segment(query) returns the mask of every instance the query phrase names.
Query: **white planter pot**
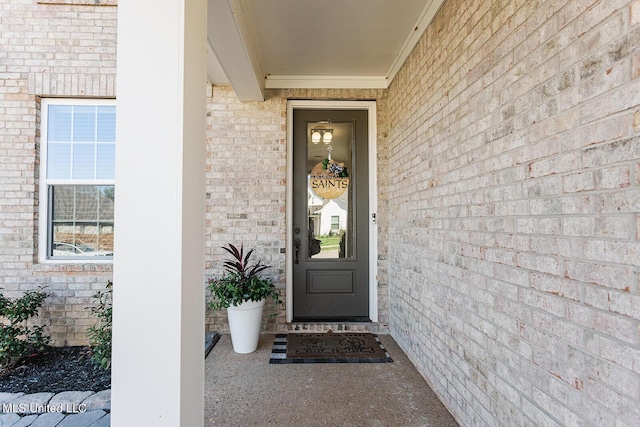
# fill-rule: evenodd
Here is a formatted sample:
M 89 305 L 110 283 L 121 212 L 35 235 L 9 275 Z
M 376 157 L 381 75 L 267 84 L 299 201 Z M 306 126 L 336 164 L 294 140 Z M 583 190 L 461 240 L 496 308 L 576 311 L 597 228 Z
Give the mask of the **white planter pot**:
M 253 352 L 257 349 L 260 333 L 263 309 L 265 304 L 265 298 L 257 302 L 253 301 L 245 301 L 238 306 L 231 306 L 227 308 L 228 319 L 233 348 L 235 352 L 244 354 Z

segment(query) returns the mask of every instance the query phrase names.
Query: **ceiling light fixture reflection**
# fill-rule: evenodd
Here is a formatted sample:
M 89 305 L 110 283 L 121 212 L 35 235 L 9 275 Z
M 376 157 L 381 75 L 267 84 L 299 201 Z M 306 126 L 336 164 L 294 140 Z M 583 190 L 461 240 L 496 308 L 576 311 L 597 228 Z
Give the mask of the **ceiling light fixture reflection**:
M 332 134 L 333 130 L 331 129 L 326 131 L 325 131 L 322 136 L 322 140 L 324 144 L 329 144 L 332 140 Z
M 313 144 L 317 144 L 321 141 L 322 135 L 318 130 L 312 130 L 311 138 Z
M 333 134 L 333 129 L 315 128 L 311 130 L 311 140 L 313 144 L 318 144 L 321 140 L 325 144 L 331 143 Z

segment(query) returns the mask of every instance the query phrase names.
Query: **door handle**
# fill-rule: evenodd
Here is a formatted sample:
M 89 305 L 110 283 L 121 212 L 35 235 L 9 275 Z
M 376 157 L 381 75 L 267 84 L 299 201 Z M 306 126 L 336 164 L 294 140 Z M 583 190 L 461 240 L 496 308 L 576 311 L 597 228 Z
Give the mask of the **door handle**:
M 295 256 L 294 260 L 295 264 L 299 264 L 299 252 L 301 244 L 301 242 L 299 238 L 294 238 L 294 244 Z

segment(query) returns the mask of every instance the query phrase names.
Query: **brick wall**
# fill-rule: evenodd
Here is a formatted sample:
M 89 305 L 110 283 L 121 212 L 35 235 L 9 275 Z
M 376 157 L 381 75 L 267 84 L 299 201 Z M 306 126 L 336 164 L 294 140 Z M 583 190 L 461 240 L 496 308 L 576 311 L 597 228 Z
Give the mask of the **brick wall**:
M 55 345 L 86 344 L 86 328 L 94 322 L 87 309 L 96 291 L 103 288 L 112 275 L 112 264 L 38 263 L 38 198 L 40 99 L 48 97 L 93 98 L 114 98 L 116 93 L 116 43 L 117 15 L 116 0 L 70 0 L 26 1 L 0 0 L 0 180 L 0 286 L 6 296 L 17 297 L 24 291 L 44 286 L 49 295 L 39 320 L 47 326 Z M 378 129 L 384 129 L 383 105 L 385 90 L 312 90 L 270 91 L 264 103 L 240 103 L 231 88 L 214 87 L 208 92 L 207 226 L 206 275 L 220 274 L 220 262 L 224 255 L 219 247 L 229 242 L 242 242 L 249 247 L 257 245 L 257 254 L 273 267 L 270 271 L 279 288 L 284 292 L 285 271 L 286 155 L 286 99 L 321 99 L 378 100 Z M 388 305 L 385 259 L 387 246 L 380 244 L 380 322 L 387 323 Z M 264 331 L 284 330 L 285 308 L 282 304 L 277 318 L 265 317 Z M 226 314 L 208 312 L 207 328 L 227 331 Z M 384 164 L 384 138 L 381 132 L 378 152 L 380 163 Z M 379 189 L 386 185 L 386 174 L 379 174 Z M 382 192 L 379 196 L 380 211 L 385 207 L 385 197 Z M 385 215 L 380 215 L 379 224 L 385 224 Z M 381 226 L 381 237 L 387 230 Z
M 284 289 L 286 168 L 286 99 L 375 99 L 378 103 L 378 196 L 380 317 L 458 419 L 465 425 L 634 425 L 640 417 L 639 279 L 640 275 L 640 107 L 640 1 L 590 0 L 565 2 L 448 0 L 388 90 L 312 90 L 268 91 L 265 103 L 240 103 L 229 88 L 211 88 L 208 101 L 207 218 L 206 274 L 219 274 L 220 246 L 232 241 L 258 246 L 258 254 L 269 263 L 278 286 Z M 116 9 L 112 0 L 93 5 L 83 0 L 19 1 L 0 0 L 0 285 L 11 297 L 44 284 L 51 295 L 43 314 L 56 345 L 85 343 L 91 295 L 111 277 L 110 264 L 38 264 L 37 259 L 39 104 L 41 97 L 115 97 Z M 226 316 L 208 313 L 207 328 L 226 331 Z M 265 321 L 266 330 L 282 330 L 284 306 L 277 317 Z
M 31 1 L 0 0 L 0 286 L 6 296 L 15 297 L 26 291 L 43 285 L 51 296 L 46 302 L 40 321 L 47 325 L 55 345 L 86 343 L 86 327 L 94 322 L 87 309 L 96 290 L 104 288 L 111 275 L 111 266 L 102 264 L 37 264 L 37 252 L 40 98 L 54 96 L 77 97 L 115 97 L 116 41 L 116 7 L 44 5 Z
M 256 247 L 256 255 L 273 267 L 268 272 L 280 290 L 284 302 L 286 246 L 286 178 L 287 174 L 286 127 L 287 99 L 350 100 L 377 100 L 378 114 L 378 149 L 379 165 L 383 167 L 386 154 L 384 140 L 385 124 L 384 107 L 386 90 L 267 90 L 265 102 L 240 102 L 231 88 L 215 86 L 209 94 L 207 112 L 207 192 L 206 215 L 207 226 L 206 271 L 208 277 L 222 274 L 221 263 L 227 257 L 220 247 L 229 243 L 244 244 L 247 248 Z M 388 318 L 388 293 L 385 261 L 387 252 L 385 244 L 381 243 L 379 249 L 380 260 L 379 287 L 379 323 L 385 325 Z M 263 331 L 285 331 L 285 305 L 281 304 L 277 317 L 270 317 L 265 313 Z M 228 332 L 226 313 L 207 311 L 207 329 Z M 379 173 L 379 212 L 385 211 L 386 197 L 383 193 L 387 180 L 387 174 Z M 384 243 L 387 215 L 380 215 L 380 241 Z M 337 328 L 341 325 L 310 326 L 310 328 Z
M 576 425 L 631 426 L 640 423 L 640 350 L 638 338 L 640 322 L 640 138 L 640 1 L 489 1 L 447 0 L 388 91 L 389 235 L 390 330 L 462 425 L 547 426 Z

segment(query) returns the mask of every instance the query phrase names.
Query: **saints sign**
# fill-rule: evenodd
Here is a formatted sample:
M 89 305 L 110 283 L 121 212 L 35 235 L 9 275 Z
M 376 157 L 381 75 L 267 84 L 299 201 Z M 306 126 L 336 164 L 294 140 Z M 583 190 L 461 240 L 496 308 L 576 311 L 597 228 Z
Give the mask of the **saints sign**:
M 342 195 L 348 187 L 349 183 L 348 173 L 344 163 L 339 163 L 329 158 L 315 165 L 310 174 L 310 184 L 311 188 L 317 196 L 326 199 L 335 199 Z

